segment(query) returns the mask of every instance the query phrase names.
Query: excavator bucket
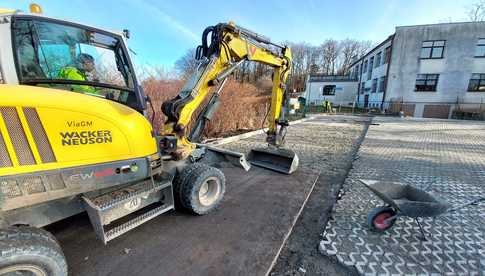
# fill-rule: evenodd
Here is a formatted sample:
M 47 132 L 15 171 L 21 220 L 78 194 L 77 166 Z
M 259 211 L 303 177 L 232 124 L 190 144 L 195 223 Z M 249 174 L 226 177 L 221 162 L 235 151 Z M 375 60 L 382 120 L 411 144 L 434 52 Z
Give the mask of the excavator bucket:
M 276 148 L 272 148 L 268 147 L 266 148 L 259 148 L 251 150 L 248 156 L 249 162 L 253 165 L 261 167 L 282 173 L 286 174 L 290 174 L 294 172 L 298 167 L 299 159 L 295 152 L 288 149 Z

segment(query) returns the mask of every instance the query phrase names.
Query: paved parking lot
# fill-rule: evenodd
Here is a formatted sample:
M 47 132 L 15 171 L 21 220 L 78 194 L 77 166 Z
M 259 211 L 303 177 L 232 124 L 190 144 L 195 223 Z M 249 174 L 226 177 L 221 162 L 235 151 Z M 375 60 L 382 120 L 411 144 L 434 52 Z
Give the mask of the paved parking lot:
M 326 255 L 336 257 L 342 264 L 355 267 L 360 273 L 373 275 L 404 274 L 469 275 L 485 275 L 485 202 L 441 216 L 435 219 L 427 218 L 421 220 L 427 235 L 427 241 L 421 241 L 418 227 L 412 218 L 399 218 L 394 227 L 382 234 L 369 231 L 366 224 L 367 213 L 373 208 L 384 204 L 357 180 L 365 179 L 393 181 L 411 185 L 423 189 L 457 206 L 478 198 L 485 197 L 485 124 L 481 122 L 442 120 L 414 120 L 391 118 L 375 118 L 358 153 L 358 158 L 355 162 L 344 185 L 342 198 L 336 204 L 332 217 L 325 230 L 320 245 L 321 252 Z

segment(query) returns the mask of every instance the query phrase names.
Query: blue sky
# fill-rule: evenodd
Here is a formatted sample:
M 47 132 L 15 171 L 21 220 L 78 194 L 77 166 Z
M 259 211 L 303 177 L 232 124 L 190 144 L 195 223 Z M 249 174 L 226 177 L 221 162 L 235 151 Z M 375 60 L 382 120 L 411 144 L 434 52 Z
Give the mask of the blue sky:
M 234 21 L 238 24 L 269 37 L 274 41 L 307 42 L 314 45 L 318 45 L 327 38 L 341 39 L 350 38 L 379 42 L 394 32 L 395 26 L 461 21 L 466 21 L 466 7 L 477 0 L 385 0 L 365 1 L 349 0 L 345 1 L 289 0 L 261 0 L 257 1 L 225 0 L 197 1 L 179 0 L 173 1 L 157 0 L 36 0 L 44 9 L 44 15 L 70 20 L 112 30 L 130 29 L 132 35 L 128 45 L 138 54 L 135 58 L 138 64 L 149 66 L 162 66 L 169 69 L 178 58 L 184 54 L 186 50 L 199 44 L 201 34 L 205 27 L 221 22 Z M 0 7 L 28 10 L 28 5 L 33 1 L 23 0 L 0 0 Z

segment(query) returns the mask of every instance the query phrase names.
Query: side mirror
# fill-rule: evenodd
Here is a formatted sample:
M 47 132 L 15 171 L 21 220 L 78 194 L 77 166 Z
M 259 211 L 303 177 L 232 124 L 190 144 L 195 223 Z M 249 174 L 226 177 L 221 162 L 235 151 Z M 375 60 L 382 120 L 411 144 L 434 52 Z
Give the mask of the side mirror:
M 130 37 L 131 35 L 129 30 L 127 29 L 123 29 L 123 35 L 126 39 L 130 39 Z

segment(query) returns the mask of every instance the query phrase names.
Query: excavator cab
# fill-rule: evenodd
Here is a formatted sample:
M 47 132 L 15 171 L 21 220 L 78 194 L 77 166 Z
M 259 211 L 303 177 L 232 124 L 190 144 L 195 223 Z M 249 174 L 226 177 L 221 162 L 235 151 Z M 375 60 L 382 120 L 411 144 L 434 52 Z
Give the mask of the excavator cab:
M 111 100 L 128 106 L 140 112 L 145 109 L 145 100 L 141 90 L 137 84 L 133 68 L 128 57 L 122 36 L 86 26 L 81 26 L 70 22 L 48 18 L 17 14 L 11 17 L 12 35 L 12 45 L 14 52 L 14 61 L 17 71 L 18 82 L 21 84 L 72 91 Z

